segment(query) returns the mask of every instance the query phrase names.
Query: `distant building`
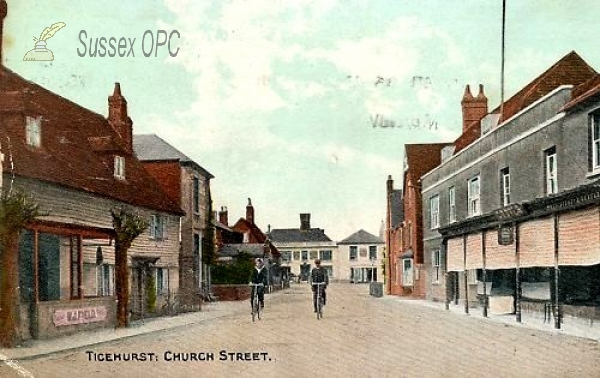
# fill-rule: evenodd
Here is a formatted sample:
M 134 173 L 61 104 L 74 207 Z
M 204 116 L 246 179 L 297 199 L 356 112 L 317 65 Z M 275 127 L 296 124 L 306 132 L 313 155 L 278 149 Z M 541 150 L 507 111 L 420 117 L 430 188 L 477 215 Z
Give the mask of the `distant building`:
M 310 223 L 310 214 L 304 213 L 300 215 L 300 227 L 289 229 L 274 229 L 267 233 L 273 244 L 277 247 L 281 254 L 281 263 L 283 267 L 289 267 L 292 273 L 298 275 L 304 280 L 306 280 L 315 259 L 321 259 L 323 267 L 327 269 L 331 279 L 340 279 L 340 275 L 339 266 L 335 266 L 338 259 L 337 245 L 325 233 L 323 229 L 315 228 L 311 228 Z
M 214 227 L 211 221 L 212 203 L 210 188 L 210 180 L 215 177 L 196 162 L 155 134 L 134 135 L 133 145 L 135 153 L 146 169 L 156 180 L 173 201 L 185 211 L 185 215 L 181 221 L 181 248 L 179 258 L 179 302 L 183 308 L 192 309 L 198 309 L 201 303 L 200 292 L 205 283 L 204 266 L 202 259 L 202 250 L 211 246 L 214 233 L 209 229 Z M 158 275 L 165 274 L 157 270 Z
M 387 191 L 387 206 L 384 238 L 386 243 L 385 252 L 385 264 L 386 270 L 385 289 L 387 294 L 396 295 L 400 295 L 402 286 L 401 277 L 402 262 L 401 257 L 402 251 L 402 224 L 404 219 L 403 210 L 403 198 L 401 189 L 394 189 L 394 184 L 391 174 L 386 183 Z
M 338 247 L 338 254 L 339 280 L 348 281 L 354 283 L 376 282 L 384 282 L 384 277 L 382 270 L 384 262 L 384 248 L 385 244 L 384 240 L 361 229 L 348 237 L 337 243 Z

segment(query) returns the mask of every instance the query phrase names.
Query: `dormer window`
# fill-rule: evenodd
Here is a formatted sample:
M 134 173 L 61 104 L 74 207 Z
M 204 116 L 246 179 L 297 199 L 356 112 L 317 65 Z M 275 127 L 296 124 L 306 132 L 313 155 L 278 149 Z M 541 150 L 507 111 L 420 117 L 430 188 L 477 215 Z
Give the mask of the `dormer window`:
M 125 178 L 125 158 L 121 156 L 115 156 L 114 159 L 114 177 L 118 179 L 124 180 Z
M 35 147 L 40 147 L 41 143 L 41 116 L 34 117 L 28 116 L 26 118 L 26 144 Z

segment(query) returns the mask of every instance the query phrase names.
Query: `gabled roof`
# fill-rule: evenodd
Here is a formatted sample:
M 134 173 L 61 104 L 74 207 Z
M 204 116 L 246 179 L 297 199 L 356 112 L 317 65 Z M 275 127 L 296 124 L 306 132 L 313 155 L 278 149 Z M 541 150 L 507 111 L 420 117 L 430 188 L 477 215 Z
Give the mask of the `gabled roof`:
M 362 229 L 361 229 L 339 242 L 337 244 L 383 244 L 384 242 L 382 239 Z
M 293 229 L 274 229 L 270 231 L 269 237 L 274 243 L 297 242 L 331 242 L 331 239 L 325 234 L 323 229 L 313 228 L 302 230 L 298 228 Z
M 503 114 L 499 122 L 505 121 L 520 111 L 549 93 L 561 85 L 570 85 L 577 86 L 586 82 L 597 75 L 596 71 L 585 62 L 575 51 L 571 51 L 561 59 L 524 87 L 504 103 Z M 500 113 L 500 106 L 499 106 L 490 113 Z
M 210 178 L 214 178 L 214 176 L 186 155 L 155 134 L 134 134 L 133 144 L 134 150 L 139 160 L 144 161 L 178 161 L 185 165 L 192 165 L 206 176 Z
M 421 177 L 432 169 L 441 164 L 441 150 L 445 147 L 452 144 L 450 143 L 433 143 L 431 144 L 405 144 L 405 151 L 407 159 L 408 168 L 411 173 L 414 180 L 419 180 Z M 403 185 L 407 184 L 405 179 Z
M 263 243 L 266 241 L 267 237 L 258 226 L 244 218 L 240 218 L 231 228 L 236 232 L 240 232 L 240 230 L 244 225 L 248 229 L 258 243 Z
M 562 85 L 572 85 L 576 87 L 589 81 L 597 75 L 596 71 L 585 62 L 575 51 L 571 51 L 557 62 L 507 100 L 504 103 L 501 116 L 499 120 L 499 124 L 507 120 L 536 101 L 545 96 L 558 87 Z M 455 141 L 455 154 L 468 146 L 481 136 L 481 125 L 479 120 L 470 124 L 467 128 Z M 500 104 L 497 108 L 490 112 L 492 114 L 500 114 Z
M 15 175 L 43 181 L 148 209 L 182 215 L 183 211 L 165 194 L 136 157 L 126 151 L 124 142 L 104 117 L 51 92 L 36 84 L 28 81 L 0 64 L 0 138 L 4 154 L 12 154 Z M 26 145 L 24 115 L 42 117 L 41 138 L 41 146 L 37 148 Z M 114 155 L 122 156 L 125 160 L 125 181 L 114 177 Z M 3 168 L 5 172 L 10 168 L 5 164 Z M 10 148 L 6 141 L 10 139 Z

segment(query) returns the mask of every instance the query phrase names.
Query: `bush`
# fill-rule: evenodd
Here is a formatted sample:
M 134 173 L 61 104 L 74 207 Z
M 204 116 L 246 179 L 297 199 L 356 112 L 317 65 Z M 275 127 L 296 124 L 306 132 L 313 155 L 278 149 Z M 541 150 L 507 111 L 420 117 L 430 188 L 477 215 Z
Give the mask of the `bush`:
M 240 252 L 236 258 L 232 262 L 225 264 L 213 265 L 211 275 L 213 284 L 246 284 L 249 282 L 253 267 L 254 266 L 252 257 L 246 253 Z

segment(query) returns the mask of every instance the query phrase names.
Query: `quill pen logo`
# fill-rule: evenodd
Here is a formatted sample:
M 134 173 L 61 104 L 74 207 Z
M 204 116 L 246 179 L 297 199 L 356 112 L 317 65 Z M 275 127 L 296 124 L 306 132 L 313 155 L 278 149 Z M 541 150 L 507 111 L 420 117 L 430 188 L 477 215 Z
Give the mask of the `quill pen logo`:
M 63 22 L 58 22 L 44 29 L 39 38 L 34 37 L 34 41 L 36 41 L 34 49 L 31 50 L 26 53 L 23 59 L 25 61 L 54 61 L 54 56 L 52 51 L 46 48 L 47 43 L 46 41 L 52 37 L 59 30 L 67 25 Z

